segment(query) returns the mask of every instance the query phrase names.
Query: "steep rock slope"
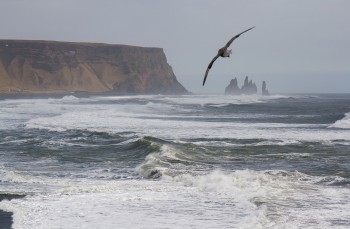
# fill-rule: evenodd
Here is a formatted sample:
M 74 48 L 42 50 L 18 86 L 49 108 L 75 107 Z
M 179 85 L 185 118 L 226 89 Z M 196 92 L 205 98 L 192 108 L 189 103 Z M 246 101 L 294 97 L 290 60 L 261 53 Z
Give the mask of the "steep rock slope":
M 150 48 L 122 45 L 116 45 L 93 43 L 82 43 L 47 41 L 4 40 L 0 40 L 0 92 L 5 93 L 48 93 L 75 92 L 79 91 L 88 92 L 112 92 L 118 94 L 184 94 L 189 92 L 178 82 L 173 72 L 171 67 L 167 62 L 163 49 L 159 48 Z

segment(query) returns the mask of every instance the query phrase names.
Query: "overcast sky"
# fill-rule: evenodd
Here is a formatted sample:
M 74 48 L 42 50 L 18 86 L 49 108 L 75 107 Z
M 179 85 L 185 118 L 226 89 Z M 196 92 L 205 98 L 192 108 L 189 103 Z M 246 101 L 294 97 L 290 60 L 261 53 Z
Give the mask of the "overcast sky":
M 246 75 L 256 83 L 260 90 L 262 80 L 266 80 L 268 88 L 272 93 L 305 93 L 309 92 L 350 93 L 350 0 L 172 0 L 4 0 L 0 0 L 0 39 L 19 39 L 97 42 L 115 44 L 124 44 L 148 47 L 160 47 L 164 49 L 167 59 L 179 81 L 189 90 L 196 93 L 222 93 L 232 78 L 237 77 L 241 86 Z M 257 27 L 240 37 L 232 43 L 233 55 L 229 58 L 220 58 L 214 64 L 209 74 L 206 85 L 202 87 L 203 76 L 210 60 L 216 55 L 218 49 L 224 45 L 234 35 L 252 26 Z

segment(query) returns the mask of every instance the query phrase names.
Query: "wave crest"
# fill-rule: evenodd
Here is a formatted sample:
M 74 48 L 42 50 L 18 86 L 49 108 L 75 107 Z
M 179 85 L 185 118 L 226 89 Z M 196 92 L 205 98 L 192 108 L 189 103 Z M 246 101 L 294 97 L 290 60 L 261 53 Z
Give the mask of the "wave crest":
M 335 128 L 346 129 L 350 129 L 350 112 L 349 112 L 345 114 L 345 117 L 337 121 L 333 124 L 328 127 L 330 128 Z

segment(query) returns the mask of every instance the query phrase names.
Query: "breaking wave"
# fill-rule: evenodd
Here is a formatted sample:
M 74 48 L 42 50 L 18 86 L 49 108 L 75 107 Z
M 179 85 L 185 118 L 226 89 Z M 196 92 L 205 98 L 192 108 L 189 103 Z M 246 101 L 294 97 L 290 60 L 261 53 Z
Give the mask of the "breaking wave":
M 349 129 L 350 129 L 350 112 L 349 112 L 345 114 L 345 117 L 337 121 L 333 124 L 328 127 L 332 128 Z

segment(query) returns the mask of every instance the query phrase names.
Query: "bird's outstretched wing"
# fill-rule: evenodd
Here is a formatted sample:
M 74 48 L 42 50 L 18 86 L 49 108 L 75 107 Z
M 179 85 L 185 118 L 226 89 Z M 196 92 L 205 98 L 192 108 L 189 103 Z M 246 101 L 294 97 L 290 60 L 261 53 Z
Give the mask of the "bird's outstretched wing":
M 222 53 L 220 53 L 220 50 L 225 50 L 230 46 L 232 42 L 242 34 L 254 28 L 256 28 L 254 27 L 256 26 L 252 27 L 238 34 L 231 38 L 225 46 L 226 47 L 221 48 L 219 51 L 219 52 L 212 60 L 209 64 L 206 71 L 203 82 L 203 86 L 204 86 L 206 79 L 208 75 L 208 73 L 212 66 L 215 61 Z
M 203 82 L 203 86 L 204 86 L 208 73 L 216 59 L 221 55 L 219 54 L 217 54 L 212 60 L 209 64 L 207 68 Z
M 232 43 L 232 42 L 242 34 L 254 28 L 256 28 L 254 27 L 256 26 L 252 27 L 236 35 L 229 40 L 225 46 L 227 49 Z

